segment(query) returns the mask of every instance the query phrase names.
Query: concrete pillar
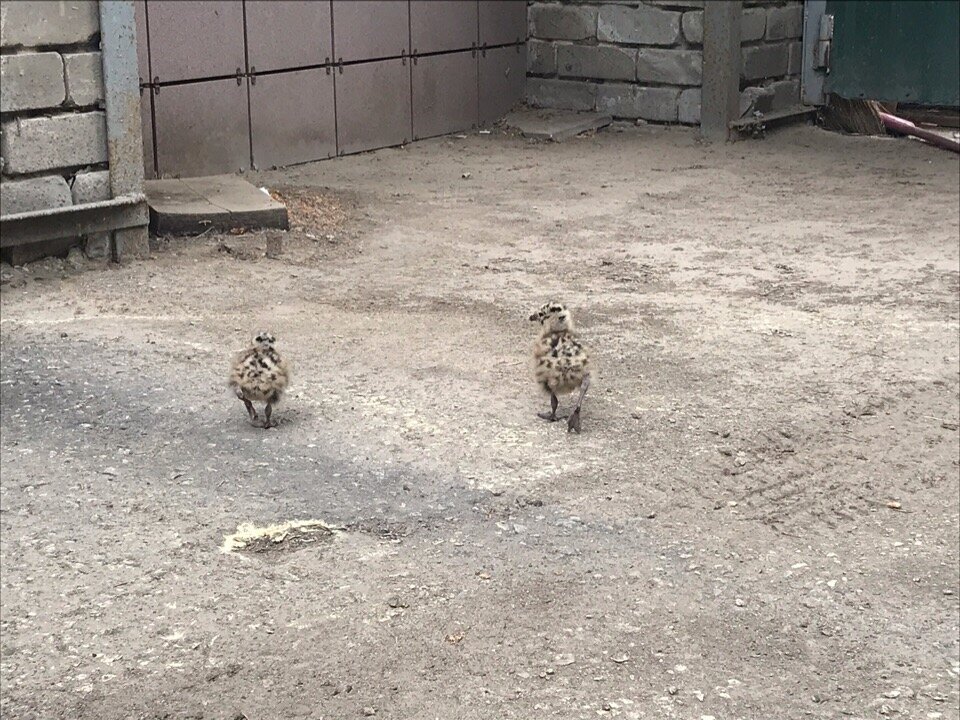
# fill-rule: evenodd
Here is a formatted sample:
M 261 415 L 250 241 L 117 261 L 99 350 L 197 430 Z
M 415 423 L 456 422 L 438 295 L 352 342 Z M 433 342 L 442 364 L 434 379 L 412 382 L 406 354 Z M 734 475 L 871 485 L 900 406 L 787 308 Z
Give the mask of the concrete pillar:
M 149 238 L 147 226 L 120 229 L 113 231 L 113 259 L 117 262 L 149 258 Z
M 713 140 L 727 140 L 730 136 L 729 123 L 739 118 L 739 84 L 741 61 L 741 21 L 743 9 L 743 0 L 716 0 L 705 3 L 703 21 L 703 69 L 701 111 L 701 136 Z

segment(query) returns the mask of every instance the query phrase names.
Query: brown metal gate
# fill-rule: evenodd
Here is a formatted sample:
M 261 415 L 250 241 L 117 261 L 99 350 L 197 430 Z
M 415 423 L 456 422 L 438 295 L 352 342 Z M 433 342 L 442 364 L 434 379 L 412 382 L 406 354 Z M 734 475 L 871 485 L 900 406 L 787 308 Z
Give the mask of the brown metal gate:
M 522 98 L 526 64 L 526 0 L 137 0 L 138 44 L 147 177 L 191 176 L 288 165 L 384 147 L 474 127 L 495 120 Z

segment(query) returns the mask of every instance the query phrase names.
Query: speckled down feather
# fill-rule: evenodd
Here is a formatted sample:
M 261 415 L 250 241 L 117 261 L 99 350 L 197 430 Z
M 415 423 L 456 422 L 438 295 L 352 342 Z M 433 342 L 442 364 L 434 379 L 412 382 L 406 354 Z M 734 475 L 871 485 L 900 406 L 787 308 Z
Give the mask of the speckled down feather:
M 589 353 L 582 343 L 576 339 L 573 329 L 573 322 L 569 311 L 560 304 L 548 303 L 533 317 L 541 322 L 541 332 L 534 345 L 535 379 L 545 391 L 560 395 L 569 393 L 579 388 L 585 375 L 589 373 L 591 367 Z
M 257 346 L 242 352 L 236 359 L 230 373 L 229 386 L 240 395 L 248 400 L 255 402 L 278 403 L 289 382 L 289 369 L 272 346 Z

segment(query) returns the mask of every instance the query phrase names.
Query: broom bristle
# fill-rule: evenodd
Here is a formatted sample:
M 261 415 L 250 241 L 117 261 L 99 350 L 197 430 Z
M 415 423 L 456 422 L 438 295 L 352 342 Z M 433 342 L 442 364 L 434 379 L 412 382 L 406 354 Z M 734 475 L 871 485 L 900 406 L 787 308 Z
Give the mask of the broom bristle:
M 877 101 L 862 99 L 849 99 L 831 94 L 828 105 L 823 109 L 823 124 L 826 129 L 850 134 L 865 135 L 878 135 L 885 134 L 885 129 L 879 115 L 881 109 Z

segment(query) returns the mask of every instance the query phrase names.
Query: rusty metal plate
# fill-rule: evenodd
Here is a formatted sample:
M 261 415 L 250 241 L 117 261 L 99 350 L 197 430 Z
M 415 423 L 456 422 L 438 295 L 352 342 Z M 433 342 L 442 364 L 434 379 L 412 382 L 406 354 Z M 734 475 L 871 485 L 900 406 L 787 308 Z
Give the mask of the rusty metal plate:
M 415 58 L 412 67 L 412 103 L 414 140 L 467 129 L 478 125 L 478 59 L 472 51 Z
M 331 12 L 330 1 L 276 0 L 246 0 L 246 23 L 248 50 L 248 60 L 251 72 L 257 72 L 305 67 L 329 63 L 332 57 Z
M 526 42 L 527 36 L 527 3 L 523 0 L 479 0 L 479 25 L 480 43 L 487 46 Z
M 408 3 L 394 0 L 333 0 L 334 54 L 337 60 L 353 61 L 401 56 L 410 52 Z
M 345 66 L 336 76 L 338 149 L 341 155 L 409 142 L 411 135 L 411 105 L 410 68 L 409 61 L 395 59 L 376 62 Z
M 478 44 L 478 7 L 477 0 L 413 0 L 410 4 L 410 29 L 413 54 L 470 49 Z
M 518 45 L 499 48 L 482 50 L 479 58 L 480 120 L 485 123 L 498 119 L 508 112 L 511 108 L 523 99 L 526 79 L 526 49 L 524 45 Z
M 164 87 L 153 97 L 156 122 L 157 172 L 162 177 L 186 177 L 235 172 L 249 168 L 250 158 L 247 83 L 238 86 L 235 79 L 227 79 Z
M 251 133 L 254 165 L 257 170 L 332 157 L 336 154 L 336 133 L 334 103 L 334 78 L 324 68 L 258 76 L 250 88 Z
M 230 0 L 146 0 L 149 20 L 151 71 L 161 82 L 235 75 L 238 69 L 245 71 L 243 8 L 241 3 Z
M 135 0 L 134 6 L 135 14 L 136 36 L 136 42 L 139 80 L 140 84 L 151 82 L 152 79 L 149 70 L 148 39 L 146 5 L 146 0 Z
M 141 89 L 141 119 L 143 143 L 143 151 L 144 173 L 146 179 L 154 179 L 156 175 L 154 164 L 154 135 L 152 111 L 152 90 L 148 88 Z

